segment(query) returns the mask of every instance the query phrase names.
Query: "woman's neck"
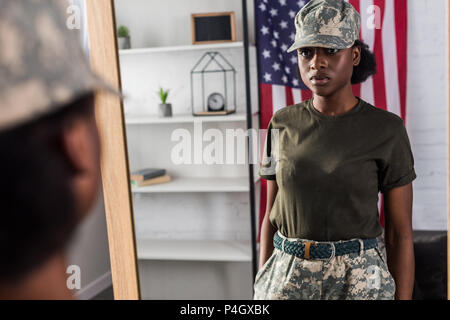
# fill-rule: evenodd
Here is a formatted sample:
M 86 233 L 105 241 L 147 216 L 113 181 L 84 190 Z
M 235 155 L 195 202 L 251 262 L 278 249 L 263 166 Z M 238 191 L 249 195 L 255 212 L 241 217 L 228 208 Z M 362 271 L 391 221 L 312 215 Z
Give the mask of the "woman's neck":
M 341 90 L 329 96 L 321 96 L 314 94 L 313 97 L 313 103 L 315 108 L 322 113 L 328 116 L 335 116 L 346 113 L 354 107 L 358 103 L 358 99 L 352 94 L 351 86 L 345 90 Z
M 19 300 L 66 300 L 74 298 L 71 292 L 67 287 L 66 260 L 64 254 L 58 254 L 50 259 L 40 268 L 31 273 L 17 283 L 0 284 L 0 299 Z

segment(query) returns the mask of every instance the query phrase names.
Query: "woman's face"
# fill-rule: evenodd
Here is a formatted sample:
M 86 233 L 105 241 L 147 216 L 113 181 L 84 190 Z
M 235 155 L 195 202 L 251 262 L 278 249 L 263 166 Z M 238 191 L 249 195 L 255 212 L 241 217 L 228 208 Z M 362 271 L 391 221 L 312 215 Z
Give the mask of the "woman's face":
M 314 47 L 305 47 L 297 50 L 298 56 L 298 63 L 301 77 L 305 85 L 315 94 L 321 96 L 328 96 L 336 92 L 350 84 L 354 66 L 359 64 L 360 60 L 360 47 L 344 49 L 338 49 Z

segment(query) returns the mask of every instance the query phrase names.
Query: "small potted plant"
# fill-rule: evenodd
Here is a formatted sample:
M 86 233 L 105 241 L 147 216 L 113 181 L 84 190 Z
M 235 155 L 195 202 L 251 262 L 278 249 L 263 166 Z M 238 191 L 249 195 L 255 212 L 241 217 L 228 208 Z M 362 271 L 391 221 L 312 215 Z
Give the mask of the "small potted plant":
M 160 88 L 160 89 L 157 93 L 159 97 L 161 102 L 159 105 L 159 116 L 162 117 L 171 117 L 172 115 L 172 106 L 171 104 L 166 102 L 170 90 L 165 90 L 162 88 Z
M 119 49 L 130 49 L 131 47 L 130 34 L 129 30 L 125 25 L 124 27 L 123 25 L 118 28 L 118 39 Z

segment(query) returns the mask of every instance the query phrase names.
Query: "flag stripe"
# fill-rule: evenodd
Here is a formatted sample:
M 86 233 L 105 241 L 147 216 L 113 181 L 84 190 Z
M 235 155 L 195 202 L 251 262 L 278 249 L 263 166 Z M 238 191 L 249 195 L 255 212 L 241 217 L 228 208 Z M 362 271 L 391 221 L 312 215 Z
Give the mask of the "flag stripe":
M 272 85 L 268 84 L 260 83 L 260 128 L 267 128 L 271 118 L 273 114 L 272 93 Z M 261 186 L 260 195 L 260 207 L 258 235 L 258 241 L 259 243 L 261 226 L 263 220 L 266 209 L 267 187 L 266 181 L 264 179 L 260 179 L 260 188 Z M 261 152 L 263 152 L 263 148 L 260 148 Z M 262 159 L 262 157 L 259 158 Z
M 308 100 L 312 98 L 312 92 L 309 90 L 301 90 L 302 101 Z
M 271 118 L 273 114 L 272 93 L 272 85 L 261 83 L 260 86 L 260 124 L 261 128 L 267 128 L 268 125 Z
M 407 0 L 394 0 L 395 20 L 395 30 L 397 42 L 397 61 L 400 97 L 401 116 L 406 123 L 406 102 L 407 80 L 407 41 L 408 37 L 407 34 L 407 22 L 408 24 L 407 13 L 408 11 Z
M 273 109 L 273 113 L 274 113 L 278 110 L 283 108 L 287 106 L 286 95 L 286 91 L 285 86 L 279 85 L 272 85 L 272 93 Z
M 386 2 L 382 34 L 382 41 L 384 68 L 389 71 L 386 72 L 385 83 L 386 87 L 390 89 L 386 91 L 386 106 L 389 111 L 401 116 L 400 109 L 399 84 L 398 80 L 397 55 L 396 33 L 392 31 L 395 29 L 394 12 L 393 0 L 390 0 Z
M 294 104 L 293 92 L 292 91 L 293 89 L 291 87 L 287 86 L 285 88 L 285 95 L 286 97 L 285 106 L 290 106 Z
M 374 52 L 377 58 L 377 74 L 373 76 L 374 85 L 374 100 L 375 104 L 378 108 L 387 109 L 386 95 L 385 88 L 385 80 L 384 59 L 382 41 L 383 32 L 382 31 L 384 23 L 384 0 L 374 0 L 374 6 L 380 9 L 379 11 L 375 11 L 376 15 L 380 14 L 380 18 L 376 17 L 376 22 L 381 24 L 375 26 L 375 31 Z
M 299 89 L 293 89 L 293 94 L 294 104 L 298 104 L 298 103 L 302 102 L 301 90 Z
M 361 39 L 369 46 L 369 50 L 373 52 L 374 44 L 374 37 L 375 39 L 374 29 L 368 27 L 369 22 L 372 22 L 367 11 L 369 7 L 373 5 L 373 0 L 360 0 L 360 7 L 365 9 L 360 11 L 361 19 Z M 374 92 L 373 83 L 373 77 L 371 77 L 361 84 L 361 97 L 363 97 L 365 101 L 375 106 Z

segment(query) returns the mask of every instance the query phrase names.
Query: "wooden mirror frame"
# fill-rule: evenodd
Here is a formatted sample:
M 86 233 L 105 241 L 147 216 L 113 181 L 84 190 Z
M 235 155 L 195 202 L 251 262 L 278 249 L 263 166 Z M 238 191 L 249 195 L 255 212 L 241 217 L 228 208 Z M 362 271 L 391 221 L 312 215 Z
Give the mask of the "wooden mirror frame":
M 123 105 L 118 98 L 100 94 L 96 99 L 96 117 L 102 141 L 102 151 L 103 155 L 101 164 L 105 207 L 108 235 L 114 296 L 115 299 L 140 299 L 140 294 L 134 226 L 133 210 L 128 170 L 128 160 Z M 90 55 L 93 69 L 115 87 L 121 88 L 120 69 L 117 47 L 114 4 L 114 0 L 86 0 L 87 13 L 89 23 Z M 450 275 L 450 240 L 447 236 L 447 275 Z M 450 128 L 450 80 L 448 90 L 448 124 Z M 448 54 L 450 51 L 450 22 L 447 27 L 448 31 Z M 450 226 L 450 206 L 448 207 L 447 234 Z M 450 186 L 450 160 L 448 166 L 448 186 Z M 448 279 L 447 291 L 449 300 L 450 294 L 450 283 Z M 447 194 L 448 202 L 450 202 L 450 188 L 448 187 Z M 448 4 L 448 17 L 450 17 L 450 0 Z M 450 55 L 448 56 L 449 66 L 448 72 L 450 76 Z
M 106 94 L 97 94 L 95 104 L 96 119 L 101 138 L 102 152 L 101 169 L 108 238 L 113 289 L 115 300 L 135 300 L 140 299 L 140 288 L 139 284 L 132 200 L 129 182 L 127 149 L 123 105 L 120 99 L 114 96 Z M 89 33 L 90 55 L 92 68 L 102 77 L 116 88 L 121 88 L 120 69 L 117 47 L 114 0 L 86 0 Z

